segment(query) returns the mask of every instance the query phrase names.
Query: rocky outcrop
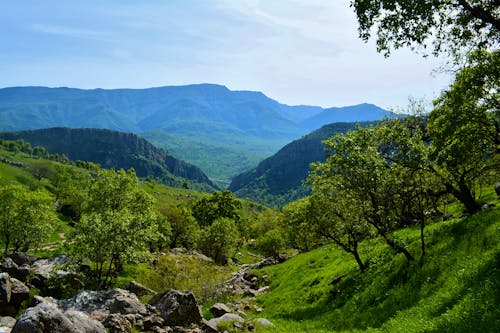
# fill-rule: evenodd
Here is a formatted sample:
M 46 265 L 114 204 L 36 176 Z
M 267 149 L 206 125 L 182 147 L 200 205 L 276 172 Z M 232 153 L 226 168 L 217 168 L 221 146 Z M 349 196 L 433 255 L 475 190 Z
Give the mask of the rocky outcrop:
M 85 313 L 72 309 L 63 312 L 56 304 L 49 301 L 45 301 L 33 307 L 29 308 L 20 316 L 12 330 L 12 333 L 70 333 L 105 333 L 106 331 L 103 325 L 99 322 L 91 318 Z
M 150 300 L 149 304 L 153 306 L 157 309 L 164 320 L 166 325 L 171 326 L 186 326 L 192 324 L 196 324 L 198 325 L 202 323 L 202 315 L 197 300 L 192 292 L 182 292 L 174 290 L 169 290 L 162 293 L 157 294 Z
M 29 298 L 29 288 L 23 283 L 17 279 L 10 277 L 9 274 L 4 272 L 5 273 L 0 273 L 0 315 L 15 315 L 23 302 Z
M 30 273 L 30 266 L 27 264 L 23 264 L 20 266 L 11 258 L 10 257 L 6 257 L 3 261 L 1 265 L 1 269 L 2 271 L 7 273 L 11 276 L 24 282 L 26 282 L 27 277 Z

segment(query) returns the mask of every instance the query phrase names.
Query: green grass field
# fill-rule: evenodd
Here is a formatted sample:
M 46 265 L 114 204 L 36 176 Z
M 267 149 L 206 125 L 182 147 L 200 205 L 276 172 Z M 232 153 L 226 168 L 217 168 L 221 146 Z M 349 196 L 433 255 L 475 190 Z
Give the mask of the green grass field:
M 364 260 L 369 259 L 369 267 L 365 273 L 361 273 L 352 257 L 334 246 L 326 246 L 297 256 L 279 265 L 266 268 L 257 274 L 268 276 L 271 292 L 257 300 L 266 309 L 262 315 L 276 324 L 273 332 L 462 332 L 500 332 L 500 202 L 495 198 L 496 206 L 473 216 L 444 222 L 435 222 L 426 228 L 427 253 L 421 264 L 418 260 L 408 264 L 403 255 L 394 255 L 385 244 L 376 239 L 363 242 L 361 253 Z M 411 251 L 416 257 L 420 257 L 418 228 L 403 230 L 397 235 L 408 243 Z M 332 281 L 338 276 L 344 276 L 339 283 L 332 285 Z M 495 197 L 488 191 L 487 198 Z

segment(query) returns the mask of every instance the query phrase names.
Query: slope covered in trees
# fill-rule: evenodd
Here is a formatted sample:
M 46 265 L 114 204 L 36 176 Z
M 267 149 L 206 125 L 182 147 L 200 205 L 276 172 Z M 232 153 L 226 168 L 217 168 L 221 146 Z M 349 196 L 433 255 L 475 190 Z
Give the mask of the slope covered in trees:
M 229 189 L 235 192 L 238 196 L 251 199 L 272 206 L 281 206 L 308 194 L 309 190 L 301 185 L 308 175 L 309 166 L 312 162 L 325 161 L 325 147 L 321 142 L 338 133 L 343 133 L 356 128 L 356 123 L 334 123 L 325 126 L 303 137 L 288 144 L 272 156 L 264 160 L 255 168 L 249 171 L 236 176 L 232 181 Z
M 216 187 L 199 168 L 173 157 L 163 150 L 157 148 L 146 140 L 135 134 L 101 129 L 84 129 L 50 128 L 46 129 L 14 132 L 0 132 L 0 138 L 11 140 L 23 139 L 33 146 L 42 146 L 51 153 L 63 154 L 72 160 L 80 160 L 98 163 L 105 168 L 125 169 L 134 168 L 138 176 L 156 178 L 166 183 L 181 186 L 183 181 L 177 178 L 183 178 L 193 183 L 203 184 L 208 188 Z

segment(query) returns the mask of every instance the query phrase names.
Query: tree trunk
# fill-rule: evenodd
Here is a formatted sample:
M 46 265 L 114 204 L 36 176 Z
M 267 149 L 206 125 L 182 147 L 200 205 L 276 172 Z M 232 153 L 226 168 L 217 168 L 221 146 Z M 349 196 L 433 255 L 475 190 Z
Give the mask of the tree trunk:
M 421 240 L 421 262 L 425 254 L 425 242 L 424 235 L 425 219 L 422 219 L 421 222 L 420 234 Z
M 356 248 L 355 250 L 351 252 L 355 258 L 356 261 L 361 271 L 363 273 L 367 266 L 363 263 Z
M 446 184 L 448 191 L 458 200 L 464 205 L 467 213 L 472 214 L 476 213 L 480 210 L 480 206 L 476 201 L 469 188 L 465 183 L 465 181 L 461 180 L 458 185 L 460 185 L 458 189 L 454 187 L 450 184 Z

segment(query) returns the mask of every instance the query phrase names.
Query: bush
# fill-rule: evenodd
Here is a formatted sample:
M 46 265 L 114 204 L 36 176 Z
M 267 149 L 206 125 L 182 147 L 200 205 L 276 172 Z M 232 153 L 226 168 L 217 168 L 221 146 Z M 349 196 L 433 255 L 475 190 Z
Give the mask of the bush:
M 277 229 L 273 229 L 264 234 L 263 236 L 257 239 L 257 248 L 266 256 L 278 257 L 281 251 L 285 248 L 286 244 L 285 240 L 283 236 L 283 231 Z

